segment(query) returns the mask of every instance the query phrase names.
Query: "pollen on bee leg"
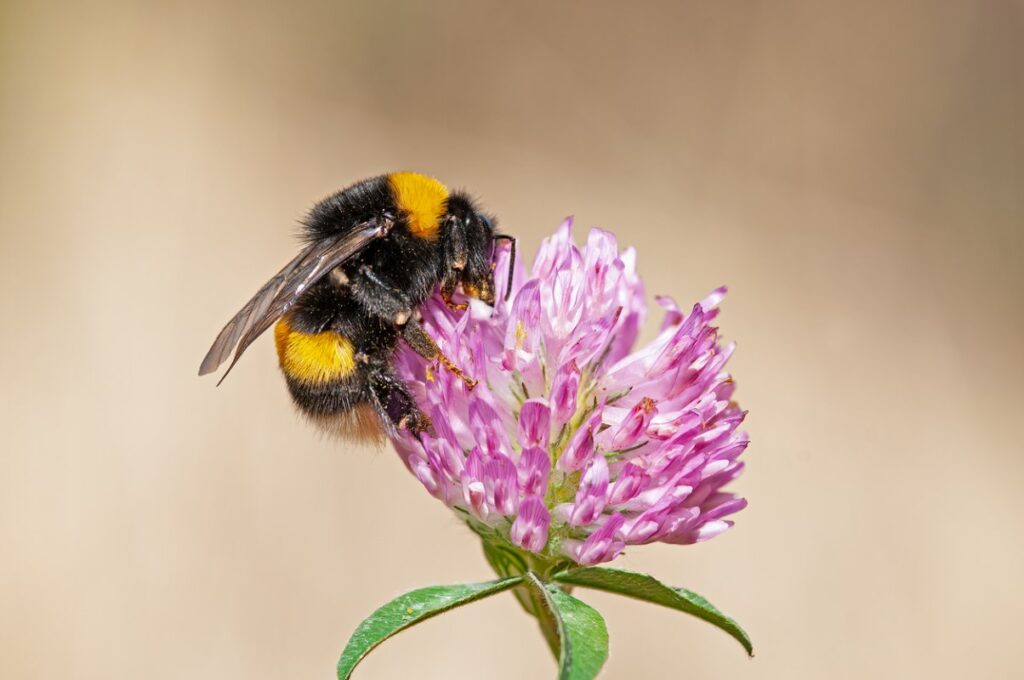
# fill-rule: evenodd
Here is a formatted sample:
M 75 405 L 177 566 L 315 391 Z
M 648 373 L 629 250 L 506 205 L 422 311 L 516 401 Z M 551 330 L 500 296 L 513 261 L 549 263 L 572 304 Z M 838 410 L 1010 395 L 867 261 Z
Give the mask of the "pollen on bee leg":
M 454 311 L 464 311 L 469 308 L 467 303 L 456 303 L 452 301 L 453 290 L 442 290 L 442 300 L 448 308 Z
M 404 310 L 394 315 L 394 323 L 399 326 L 404 326 L 408 321 L 412 313 L 408 310 Z
M 436 360 L 439 364 L 462 380 L 468 390 L 472 390 L 478 382 L 468 377 L 452 360 L 448 358 L 437 344 L 423 329 L 418 323 L 408 323 L 403 330 L 403 336 L 410 347 L 419 355 L 429 360 Z
M 447 370 L 455 375 L 463 381 L 468 391 L 472 391 L 478 383 L 478 381 L 469 377 L 444 354 L 439 352 L 438 356 L 438 360 Z
M 429 417 L 420 412 L 415 412 L 404 415 L 397 424 L 397 429 L 408 431 L 418 438 L 420 433 L 432 428 L 432 422 Z

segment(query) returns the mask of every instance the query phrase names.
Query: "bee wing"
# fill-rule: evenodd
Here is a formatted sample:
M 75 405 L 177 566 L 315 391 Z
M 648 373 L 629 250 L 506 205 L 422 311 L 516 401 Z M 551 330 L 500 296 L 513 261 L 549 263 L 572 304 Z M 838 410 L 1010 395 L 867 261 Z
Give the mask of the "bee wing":
M 231 363 L 219 382 L 223 381 L 245 350 L 255 339 L 280 318 L 305 291 L 330 271 L 362 250 L 371 242 L 386 235 L 390 231 L 391 221 L 374 221 L 360 224 L 353 230 L 335 237 L 315 242 L 303 250 L 262 287 L 221 330 L 200 366 L 199 375 L 205 375 L 214 371 L 235 351 Z

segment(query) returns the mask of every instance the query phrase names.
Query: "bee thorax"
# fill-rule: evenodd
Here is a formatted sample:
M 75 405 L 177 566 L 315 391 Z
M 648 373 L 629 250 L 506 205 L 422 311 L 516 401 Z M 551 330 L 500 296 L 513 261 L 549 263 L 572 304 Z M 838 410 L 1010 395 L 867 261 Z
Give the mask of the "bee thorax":
M 337 267 L 330 272 L 331 281 L 340 286 L 347 286 L 350 282 L 350 280 L 341 267 Z

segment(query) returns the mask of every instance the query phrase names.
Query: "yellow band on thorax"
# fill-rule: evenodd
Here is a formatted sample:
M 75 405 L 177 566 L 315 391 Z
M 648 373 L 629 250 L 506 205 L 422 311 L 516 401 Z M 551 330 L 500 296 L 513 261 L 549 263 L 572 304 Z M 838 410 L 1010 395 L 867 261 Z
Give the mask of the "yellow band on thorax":
M 432 240 L 436 238 L 438 233 L 440 218 L 449 194 L 448 189 L 436 179 L 413 172 L 397 172 L 388 176 L 393 195 L 399 209 L 406 214 L 409 224 L 409 228 L 413 235 L 422 238 Z

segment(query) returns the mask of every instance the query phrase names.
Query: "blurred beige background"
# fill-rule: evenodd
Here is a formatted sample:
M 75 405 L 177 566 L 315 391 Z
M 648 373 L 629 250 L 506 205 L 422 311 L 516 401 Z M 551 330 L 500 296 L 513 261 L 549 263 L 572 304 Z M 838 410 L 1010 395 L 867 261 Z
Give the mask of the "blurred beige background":
M 635 549 L 622 561 L 704 594 L 748 627 L 758 652 L 751 662 L 727 636 L 693 619 L 608 596 L 585 595 L 605 613 L 613 643 L 606 678 L 1006 678 L 1020 676 L 1018 642 L 1024 606 L 1024 458 L 1019 431 L 1024 358 L 1024 7 L 1011 2 L 737 3 L 484 3 L 10 3 L 0 4 L 0 362 L 0 678 L 329 678 L 349 632 L 380 602 L 414 586 L 490 577 L 474 538 L 408 475 L 395 456 L 322 440 L 293 414 L 267 340 L 258 343 L 223 388 L 194 374 L 219 326 L 294 250 L 295 222 L 314 200 L 363 176 L 403 168 L 423 170 L 477 193 L 531 253 L 565 214 L 607 228 L 637 247 L 649 291 L 692 301 L 723 282 L 731 286 L 720 327 L 740 348 L 731 364 L 753 441 L 738 489 L 752 501 L 732 532 L 703 546 Z M 544 678 L 555 672 L 541 638 L 510 597 L 498 597 L 425 624 L 385 644 L 357 671 L 360 678 Z

